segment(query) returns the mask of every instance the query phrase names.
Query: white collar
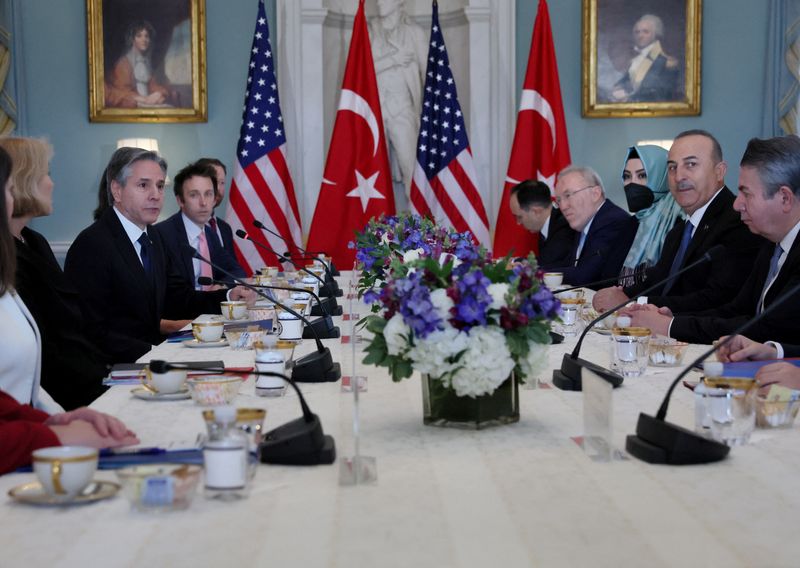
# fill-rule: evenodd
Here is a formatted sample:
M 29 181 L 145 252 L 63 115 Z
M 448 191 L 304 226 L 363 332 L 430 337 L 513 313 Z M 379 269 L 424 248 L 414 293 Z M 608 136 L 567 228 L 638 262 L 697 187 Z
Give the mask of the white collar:
M 603 206 L 606 201 L 606 199 L 604 198 L 582 231 L 583 235 L 588 235 L 589 230 L 597 213 L 602 206 Z
M 186 216 L 185 213 L 181 212 L 181 218 L 182 218 L 188 240 L 191 243 L 197 240 L 201 232 L 204 231 L 204 228 L 197 224 Z
M 126 217 L 116 206 L 111 207 L 119 219 L 126 234 L 132 243 L 136 243 L 143 232 L 147 233 L 146 228 L 144 231 Z
M 689 218 L 689 222 L 691 222 L 694 228 L 691 234 L 693 234 L 699 226 L 708 207 L 716 198 L 722 190 L 724 186 L 717 190 L 710 200 L 704 205 L 691 214 Z
M 800 231 L 800 221 L 794 225 L 794 226 L 783 238 L 780 242 L 780 245 L 784 252 L 784 254 L 788 254 L 792 247 L 797 236 Z

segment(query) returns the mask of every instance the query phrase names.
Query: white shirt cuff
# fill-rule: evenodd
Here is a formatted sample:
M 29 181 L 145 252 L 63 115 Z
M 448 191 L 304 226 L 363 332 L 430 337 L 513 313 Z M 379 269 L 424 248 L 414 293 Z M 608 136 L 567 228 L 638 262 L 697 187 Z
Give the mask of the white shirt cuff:
M 670 320 L 668 327 L 667 333 L 667 337 L 672 337 L 671 334 L 671 327 L 674 321 L 674 317 L 673 316 Z
M 776 349 L 776 358 L 779 359 L 783 359 L 784 357 L 784 350 L 781 344 L 776 342 L 771 341 L 767 341 L 766 340 L 765 345 L 770 345 Z

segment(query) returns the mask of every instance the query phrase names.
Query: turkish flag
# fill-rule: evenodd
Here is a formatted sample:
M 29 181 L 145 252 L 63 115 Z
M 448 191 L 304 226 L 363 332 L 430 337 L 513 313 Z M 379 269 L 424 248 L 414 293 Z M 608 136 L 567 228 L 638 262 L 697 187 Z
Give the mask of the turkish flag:
M 547 0 L 540 0 L 534 28 L 526 73 L 509 164 L 495 230 L 494 249 L 495 256 L 504 255 L 513 249 L 514 256 L 525 256 L 537 246 L 538 238 L 516 222 L 509 208 L 510 189 L 522 181 L 536 179 L 546 182 L 552 191 L 555 183 L 556 174 L 571 163 L 561 95 L 559 78 L 548 9 Z
M 348 242 L 355 240 L 355 232 L 362 230 L 370 219 L 384 214 L 393 215 L 395 211 L 390 169 L 384 134 L 377 84 L 364 9 L 364 0 L 360 0 L 355 20 L 341 91 L 339 104 L 319 195 L 306 248 L 312 251 L 324 251 L 331 255 L 335 264 L 346 267 L 353 266 L 355 251 L 348 248 Z

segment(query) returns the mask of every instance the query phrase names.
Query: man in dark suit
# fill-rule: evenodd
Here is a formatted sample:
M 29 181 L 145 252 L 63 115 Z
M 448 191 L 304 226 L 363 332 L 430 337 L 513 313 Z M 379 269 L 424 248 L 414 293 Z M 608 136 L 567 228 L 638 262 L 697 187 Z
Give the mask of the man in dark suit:
M 188 285 L 198 290 L 205 289 L 196 282 L 199 276 L 207 276 L 233 284 L 233 279 L 224 273 L 228 272 L 238 277 L 243 277 L 243 272 L 234 258 L 225 251 L 217 234 L 208 223 L 213 211 L 217 189 L 216 173 L 212 167 L 195 163 L 185 167 L 174 177 L 174 190 L 180 211 L 156 226 L 174 265 Z M 192 248 L 198 251 L 206 258 L 208 258 L 221 269 L 215 268 L 193 257 Z
M 167 164 L 157 153 L 144 150 L 133 152 L 123 147 L 113 154 L 107 170 L 110 208 L 106 209 L 95 222 L 79 234 L 68 251 L 64 271 L 79 292 L 89 328 L 96 342 L 116 362 L 133 362 L 163 340 L 163 333 L 168 332 L 161 320 L 186 320 L 203 313 L 219 313 L 219 302 L 226 299 L 225 291 L 197 292 L 187 285 L 174 268 L 158 232 L 151 227 L 161 211 Z M 252 294 L 235 287 L 226 295 L 231 299 L 252 300 Z
M 668 308 L 674 313 L 692 312 L 720 306 L 733 299 L 741 288 L 764 240 L 750 232 L 733 208 L 734 195 L 723 183 L 727 168 L 719 143 L 710 133 L 700 130 L 688 130 L 677 135 L 669 152 L 668 177 L 671 193 L 689 218 L 679 221 L 667 235 L 660 260 L 645 272 L 645 278 L 640 282 L 624 288 L 612 287 L 600 290 L 593 298 L 593 305 L 597 311 L 604 311 L 638 295 L 646 288 L 698 260 L 710 249 L 720 243 L 725 250 L 711 261 L 700 265 L 668 282 L 648 296 L 650 304 Z
M 605 197 L 603 185 L 598 174 L 591 168 L 584 166 L 570 166 L 559 172 L 555 190 L 555 199 L 569 225 L 576 233 L 566 265 L 571 266 L 563 270 L 565 282 L 572 285 L 586 285 L 593 282 L 618 276 L 636 232 L 638 224 L 637 220 Z
M 784 136 L 765 140 L 755 139 L 750 140 L 740 164 L 739 193 L 734 202 L 734 208 L 751 231 L 764 237 L 768 242 L 763 245 L 741 290 L 733 300 L 720 307 L 691 314 L 673 316 L 669 309 L 650 306 L 637 306 L 630 309 L 634 325 L 650 328 L 653 332 L 696 343 L 709 343 L 721 336 L 729 334 L 738 327 L 766 309 L 785 292 L 800 282 L 800 239 L 796 238 L 800 230 L 800 139 L 796 136 Z M 792 343 L 797 340 L 797 323 L 800 319 L 800 301 L 793 297 L 748 329 L 748 335 L 757 341 L 771 340 Z
M 538 248 L 539 252 L 537 256 L 538 263 L 541 268 L 562 267 L 567 264 L 574 243 L 575 233 L 570 227 L 560 210 L 553 208 L 550 189 L 544 182 L 533 180 L 527 180 L 517 185 L 512 188 L 509 202 L 511 212 L 518 224 L 523 226 L 528 231 L 539 234 Z
M 209 223 L 221 240 L 223 248 L 236 263 L 237 268 L 233 272 L 235 276 L 242 278 L 246 276 L 244 269 L 237 263 L 235 251 L 233 233 L 231 226 L 223 219 L 216 215 L 216 209 L 222 202 L 225 196 L 226 188 L 226 176 L 227 172 L 226 167 L 223 162 L 215 158 L 201 158 L 195 164 L 205 166 L 211 166 L 216 173 L 217 191 L 215 205 L 210 218 Z

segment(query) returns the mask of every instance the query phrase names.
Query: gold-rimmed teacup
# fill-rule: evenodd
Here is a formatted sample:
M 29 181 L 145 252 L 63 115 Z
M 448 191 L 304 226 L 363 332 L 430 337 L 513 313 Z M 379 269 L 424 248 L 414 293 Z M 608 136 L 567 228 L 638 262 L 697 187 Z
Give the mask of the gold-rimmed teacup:
M 167 371 L 163 373 L 153 373 L 150 368 L 146 367 L 140 374 L 140 379 L 144 388 L 155 394 L 171 394 L 176 393 L 184 389 L 187 376 L 187 371 L 184 369 L 175 369 Z
M 68 499 L 74 497 L 90 483 L 96 470 L 98 461 L 98 449 L 80 446 L 58 446 L 37 449 L 32 454 L 33 469 L 45 491 L 50 495 Z
M 224 301 L 220 303 L 221 311 L 222 315 L 228 320 L 239 320 L 244 318 L 247 314 L 247 302 L 236 300 L 234 301 Z
M 224 323 L 220 321 L 201 321 L 192 323 L 192 330 L 194 338 L 199 342 L 216 342 L 221 340 L 224 328 Z

